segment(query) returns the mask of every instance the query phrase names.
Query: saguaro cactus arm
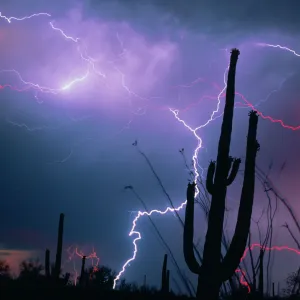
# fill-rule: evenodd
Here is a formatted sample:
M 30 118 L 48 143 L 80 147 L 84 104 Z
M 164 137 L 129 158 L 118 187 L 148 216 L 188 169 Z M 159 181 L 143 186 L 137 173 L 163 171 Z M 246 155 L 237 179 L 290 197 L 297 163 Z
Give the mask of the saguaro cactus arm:
M 215 167 L 216 163 L 215 161 L 211 161 L 208 168 L 206 180 L 206 188 L 209 194 L 210 192 L 211 196 L 213 192 L 214 181 Z
M 185 218 L 183 240 L 183 247 L 184 257 L 187 264 L 191 272 L 196 273 L 194 274 L 199 274 L 200 270 L 200 266 L 197 261 L 194 252 L 193 242 L 194 230 L 194 200 L 195 190 L 196 184 L 194 183 L 188 184 L 187 193 L 187 201 L 185 214 Z
M 233 161 L 231 171 L 227 179 L 227 186 L 231 185 L 235 179 L 237 175 L 241 161 L 241 159 L 237 158 L 233 159 Z
M 229 174 L 233 163 L 234 162 L 234 158 L 230 156 L 228 157 L 227 168 L 227 174 Z

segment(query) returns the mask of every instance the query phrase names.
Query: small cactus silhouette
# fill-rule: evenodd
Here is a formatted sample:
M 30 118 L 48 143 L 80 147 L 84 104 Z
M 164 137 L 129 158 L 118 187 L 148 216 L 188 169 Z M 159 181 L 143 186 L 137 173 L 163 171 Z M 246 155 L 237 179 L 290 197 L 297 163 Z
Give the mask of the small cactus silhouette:
M 167 262 L 168 256 L 169 255 L 165 254 L 162 268 L 162 272 L 161 287 L 161 292 L 164 293 L 168 293 L 169 291 L 169 282 L 170 272 L 171 271 L 167 270 Z

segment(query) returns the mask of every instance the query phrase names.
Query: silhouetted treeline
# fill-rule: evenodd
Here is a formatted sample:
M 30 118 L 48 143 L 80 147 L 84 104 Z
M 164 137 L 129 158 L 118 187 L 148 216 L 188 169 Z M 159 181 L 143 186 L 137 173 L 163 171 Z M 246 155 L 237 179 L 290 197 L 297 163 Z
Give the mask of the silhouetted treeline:
M 149 287 L 146 283 L 146 276 L 142 286 L 132 283 L 127 283 L 123 278 L 120 282 L 117 289 L 113 291 L 113 283 L 116 273 L 108 267 L 104 266 L 91 267 L 86 269 L 76 278 L 69 277 L 67 282 L 64 275 L 58 276 L 61 281 L 51 280 L 45 270 L 44 266 L 37 260 L 30 260 L 21 262 L 20 267 L 20 272 L 17 277 L 13 277 L 9 265 L 0 260 L 0 281 L 1 299 L 20 299 L 25 297 L 29 299 L 61 299 L 65 298 L 76 299 L 86 299 L 86 297 L 100 297 L 104 299 L 184 299 L 189 297 L 176 295 L 171 291 L 169 291 L 168 278 L 169 273 L 166 269 L 167 264 L 165 255 L 162 271 L 162 285 L 161 289 L 154 287 Z

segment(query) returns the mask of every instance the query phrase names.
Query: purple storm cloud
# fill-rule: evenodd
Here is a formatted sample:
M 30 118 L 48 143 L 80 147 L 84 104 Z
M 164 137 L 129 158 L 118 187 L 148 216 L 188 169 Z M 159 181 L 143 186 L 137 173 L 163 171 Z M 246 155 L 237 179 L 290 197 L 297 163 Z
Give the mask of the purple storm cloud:
M 238 64 L 236 88 L 238 93 L 231 152 L 233 156 L 244 158 L 249 102 L 266 117 L 261 117 L 259 123 L 259 137 L 261 148 L 258 161 L 260 166 L 265 169 L 274 161 L 273 181 L 290 200 L 297 214 L 299 210 L 295 196 L 298 192 L 296 174 L 300 166 L 298 155 L 300 145 L 297 141 L 298 131 L 294 130 L 300 123 L 298 112 L 300 54 L 300 45 L 288 17 L 278 28 L 280 22 L 267 21 L 258 12 L 256 22 L 248 22 L 244 10 L 238 6 L 230 19 L 231 12 L 221 5 L 215 7 L 204 0 L 201 7 L 176 3 L 171 7 L 167 0 L 145 5 L 130 0 L 126 4 L 116 1 L 84 4 L 72 1 L 51 4 L 41 1 L 26 1 L 26 5 L 13 1 L 1 7 L 0 52 L 1 139 L 6 148 L 1 159 L 8 170 L 3 185 L 3 211 L 11 211 L 11 203 L 17 203 L 20 211 L 13 221 L 4 215 L 2 229 L 5 234 L 14 221 L 19 228 L 27 226 L 52 239 L 57 217 L 60 211 L 65 211 L 67 218 L 66 243 L 94 244 L 99 250 L 101 261 L 120 271 L 125 261 L 133 255 L 132 240 L 141 234 L 143 238 L 138 243 L 138 254 L 124 274 L 127 279 L 139 281 L 146 272 L 150 282 L 157 285 L 157 276 L 164 251 L 144 219 L 140 218 L 133 229 L 132 222 L 142 208 L 123 187 L 129 184 L 137 189 L 150 209 L 166 210 L 169 205 L 147 165 L 131 145 L 137 138 L 139 147 L 148 155 L 177 208 L 184 202 L 188 174 L 177 150 L 185 147 L 185 154 L 199 174 L 205 174 L 209 159 L 215 159 L 219 135 L 226 74 L 230 49 L 237 46 L 241 52 Z M 175 253 L 181 266 L 185 267 L 181 251 L 181 230 L 171 213 L 163 216 L 155 214 L 155 221 Z M 229 235 L 233 232 L 241 188 L 240 178 L 229 192 L 227 231 Z M 291 217 L 281 205 L 276 216 L 274 244 L 278 245 L 294 243 L 280 226 Z M 289 253 L 276 255 L 273 279 L 281 282 L 288 271 L 294 271 Z M 262 188 L 257 184 L 254 212 L 254 219 L 258 218 L 268 203 Z M 196 234 L 203 239 L 206 224 L 203 215 L 198 211 Z M 5 246 L 22 249 L 22 244 L 3 233 Z M 253 243 L 258 241 L 255 222 L 253 228 Z M 282 176 L 279 169 L 285 161 L 287 166 Z M 42 246 L 37 241 L 31 246 L 34 251 Z M 128 237 L 130 229 L 140 232 Z M 8 17 L 20 18 L 30 16 L 20 21 Z M 178 238 L 174 239 L 174 232 L 178 232 Z M 27 219 L 34 220 L 28 226 Z M 276 13 L 280 11 L 276 2 Z

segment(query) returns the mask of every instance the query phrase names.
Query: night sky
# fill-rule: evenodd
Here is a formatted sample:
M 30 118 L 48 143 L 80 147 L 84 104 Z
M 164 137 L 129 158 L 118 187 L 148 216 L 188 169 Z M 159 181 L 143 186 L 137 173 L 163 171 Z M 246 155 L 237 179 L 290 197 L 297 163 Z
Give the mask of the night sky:
M 133 253 L 132 237 L 128 237 L 132 222 L 142 205 L 125 186 L 132 185 L 150 209 L 164 210 L 169 203 L 145 160 L 132 144 L 136 139 L 140 150 L 147 155 L 176 206 L 184 201 L 189 175 L 179 151 L 183 147 L 189 163 L 198 141 L 191 131 L 176 119 L 170 109 L 178 109 L 178 117 L 192 128 L 205 124 L 217 108 L 218 96 L 224 87 L 224 73 L 227 67 L 231 48 L 236 47 L 241 51 L 237 67 L 236 91 L 241 94 L 265 116 L 259 118 L 258 138 L 261 145 L 257 164 L 266 171 L 272 165 L 271 177 L 275 185 L 290 202 L 296 214 L 300 214 L 298 201 L 299 131 L 295 130 L 299 124 L 300 64 L 299 14 L 300 4 L 297 0 L 236 1 L 207 0 L 99 1 L 81 1 L 1 0 L 0 5 L 1 16 L 20 18 L 41 12 L 49 13 L 20 21 L 0 18 L 0 101 L 0 137 L 1 149 L 0 212 L 0 258 L 5 258 L 16 267 L 22 259 L 39 256 L 43 262 L 43 251 L 48 247 L 54 260 L 59 212 L 65 212 L 64 248 L 76 245 L 87 255 L 95 248 L 101 264 L 107 265 L 119 272 L 124 263 Z M 145 273 L 149 284 L 159 284 L 164 250 L 147 217 L 138 220 L 137 228 L 142 234 L 136 259 L 126 270 L 124 278 L 141 284 Z M 210 160 L 216 157 L 224 98 L 220 97 L 220 111 L 214 114 L 215 120 L 196 132 L 202 139 L 202 148 L 199 152 L 199 164 L 205 171 Z M 182 268 L 194 280 L 184 262 L 182 250 L 182 228 L 173 213 L 163 216 L 153 214 L 153 219 L 175 254 Z M 244 159 L 249 107 L 244 99 L 237 94 L 231 154 Z M 274 222 L 276 228 L 273 244 L 296 247 L 285 228 L 280 226 L 286 222 L 295 230 L 291 217 L 281 204 Z M 275 255 L 273 274 L 274 281 L 282 281 L 300 260 L 295 254 L 284 252 Z M 242 180 L 241 175 L 228 190 L 228 214 L 226 231 L 230 237 L 234 229 Z M 256 221 L 269 202 L 257 181 L 253 217 Z M 195 242 L 199 237 L 204 240 L 206 228 L 204 214 L 197 209 Z M 252 241 L 258 242 L 257 228 L 253 222 Z M 73 267 L 65 250 L 65 269 Z M 266 44 L 286 46 L 296 51 L 268 46 Z M 262 233 L 267 222 L 265 216 L 261 222 Z M 74 258 L 79 270 L 79 258 Z

